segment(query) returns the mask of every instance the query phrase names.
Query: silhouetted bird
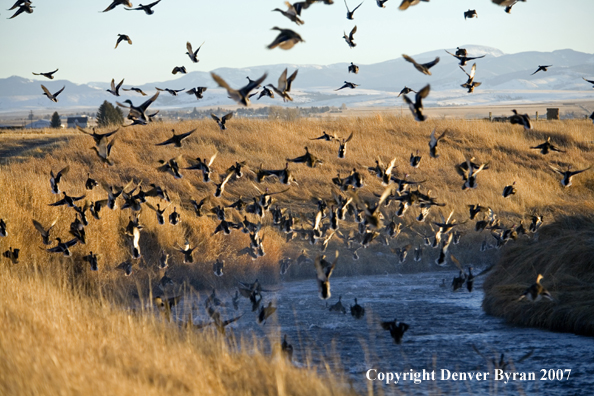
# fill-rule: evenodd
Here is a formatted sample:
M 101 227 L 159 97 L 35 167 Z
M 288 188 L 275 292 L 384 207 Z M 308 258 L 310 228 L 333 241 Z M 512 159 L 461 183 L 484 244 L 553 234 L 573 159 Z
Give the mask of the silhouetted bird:
M 426 98 L 430 91 L 430 86 L 429 84 L 416 93 L 414 102 L 410 99 L 409 99 L 407 95 L 403 95 L 403 100 L 408 104 L 412 114 L 415 120 L 419 122 L 425 121 L 427 117 L 422 113 L 423 108 L 422 99 Z
M 439 61 L 440 59 L 441 58 L 437 57 L 432 61 L 424 64 L 420 64 L 416 62 L 413 58 L 405 54 L 402 54 L 403 58 L 407 61 L 413 64 L 416 69 L 422 73 L 426 75 L 431 75 L 431 73 L 429 69 L 436 65 Z
M 53 74 L 57 72 L 60 69 L 57 69 L 51 72 L 43 73 L 31 73 L 34 75 L 41 75 L 49 79 L 54 79 L 54 78 Z
M 155 13 L 154 12 L 151 8 L 155 6 L 162 0 L 158 0 L 148 5 L 146 5 L 138 4 L 140 5 L 136 8 L 127 8 L 125 7 L 126 10 L 140 10 L 144 11 L 147 15 L 151 15 Z
M 102 12 L 106 12 L 112 10 L 119 5 L 124 5 L 131 8 L 133 6 L 130 0 L 113 0 L 113 2 Z
M 543 71 L 545 72 L 549 70 L 547 69 L 553 65 L 547 65 L 543 66 L 539 65 L 537 70 L 533 73 L 530 75 L 533 75 L 539 72 L 539 71 Z
M 65 88 L 65 86 L 61 89 L 53 94 L 43 85 L 41 85 L 42 90 L 44 91 L 44 95 L 49 99 L 52 101 L 57 103 L 58 101 L 57 97 Z
M 364 3 L 362 2 L 356 7 L 352 10 L 349 10 L 348 5 L 345 0 L 345 5 L 347 9 L 347 19 L 349 20 L 353 20 L 354 18 L 354 12 Z
M 128 44 L 132 45 L 132 41 L 130 37 L 128 35 L 122 34 L 118 34 L 118 38 L 116 42 L 116 44 L 114 48 L 115 49 L 118 47 L 119 43 L 123 41 L 127 41 L 128 43 Z
M 355 298 L 355 305 L 354 305 L 350 307 L 351 315 L 356 319 L 360 319 L 364 316 L 365 312 L 365 308 L 358 304 L 357 298 Z
M 465 20 L 468 18 L 473 18 L 478 17 L 476 10 L 472 10 L 468 9 L 470 10 L 464 12 L 464 16 Z
M 396 344 L 401 344 L 402 338 L 404 334 L 409 328 L 408 324 L 401 322 L 397 322 L 395 318 L 394 321 L 382 321 L 381 324 L 382 328 L 389 331 Z
M 291 49 L 296 44 L 300 42 L 304 42 L 304 41 L 299 34 L 289 29 L 282 29 L 277 27 L 273 27 L 272 30 L 276 30 L 280 32 L 275 39 L 267 48 L 272 49 L 279 47 L 282 49 L 287 50 Z

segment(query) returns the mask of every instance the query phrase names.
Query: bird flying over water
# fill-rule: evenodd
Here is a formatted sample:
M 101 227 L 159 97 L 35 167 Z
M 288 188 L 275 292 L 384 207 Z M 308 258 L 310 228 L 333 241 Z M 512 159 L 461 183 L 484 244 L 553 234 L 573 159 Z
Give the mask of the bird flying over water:
M 405 332 L 409 329 L 409 325 L 403 322 L 397 322 L 395 318 L 394 321 L 381 321 L 381 325 L 384 330 L 388 330 L 393 339 L 395 344 L 400 344 L 403 336 Z
M 317 279 L 320 299 L 325 300 L 329 299 L 331 296 L 329 279 L 337 263 L 339 252 L 335 251 L 335 260 L 331 263 L 325 260 L 325 255 L 321 255 L 317 257 L 314 261 L 315 266 L 317 275 Z
M 520 301 L 525 298 L 530 301 L 534 301 L 535 302 L 539 301 L 544 297 L 552 301 L 554 301 L 550 293 L 542 286 L 540 282 L 543 278 L 542 274 L 538 274 L 537 278 L 535 283 L 525 290 L 523 294 L 519 297 L 517 301 Z

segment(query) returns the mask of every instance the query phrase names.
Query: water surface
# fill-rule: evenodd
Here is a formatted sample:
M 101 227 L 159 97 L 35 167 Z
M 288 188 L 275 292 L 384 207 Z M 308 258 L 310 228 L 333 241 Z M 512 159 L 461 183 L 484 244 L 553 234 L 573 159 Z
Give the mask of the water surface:
M 364 319 L 356 320 L 351 315 L 328 311 L 326 303 L 319 298 L 315 279 L 283 283 L 276 292 L 264 293 L 264 304 L 271 300 L 277 308 L 276 314 L 264 325 L 257 324 L 248 299 L 241 299 L 239 311 L 234 311 L 230 298 L 223 292 L 218 292 L 224 303 L 224 319 L 243 311 L 244 316 L 230 327 L 236 335 L 269 339 L 269 342 L 280 342 L 280 334 L 287 336 L 294 349 L 294 360 L 298 366 L 329 364 L 332 369 L 347 371 L 354 388 L 365 393 L 370 383 L 365 376 L 369 369 L 385 372 L 435 370 L 436 381 L 424 381 L 420 385 L 408 380 L 398 384 L 382 385 L 377 381 L 372 383 L 374 387 L 382 387 L 385 394 L 470 394 L 589 395 L 594 394 L 594 344 L 591 338 L 530 328 L 516 327 L 507 324 L 501 319 L 486 315 L 481 308 L 483 294 L 480 280 L 475 281 L 475 289 L 471 294 L 467 290 L 452 292 L 451 288 L 440 287 L 442 278 L 447 277 L 448 286 L 456 273 L 442 273 L 417 274 L 331 278 L 332 297 L 328 302 L 333 305 L 340 295 L 347 310 L 355 297 L 366 310 Z M 494 369 L 491 359 L 499 360 L 501 352 L 515 369 L 509 367 L 508 372 L 534 373 L 536 381 L 493 381 Z M 395 344 L 388 331 L 382 330 L 379 321 L 396 319 L 411 325 L 400 345 Z M 488 381 L 469 380 L 465 381 L 440 380 L 442 368 L 454 372 L 490 372 Z M 568 380 L 542 381 L 543 371 L 572 369 Z M 532 350 L 534 354 L 522 362 L 517 361 Z M 475 352 L 471 345 L 476 346 L 484 358 Z M 199 321 L 208 319 L 204 316 Z

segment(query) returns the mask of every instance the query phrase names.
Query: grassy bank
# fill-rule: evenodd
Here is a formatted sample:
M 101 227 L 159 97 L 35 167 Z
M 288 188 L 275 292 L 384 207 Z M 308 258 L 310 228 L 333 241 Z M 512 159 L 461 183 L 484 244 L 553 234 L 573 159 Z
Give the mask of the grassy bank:
M 337 374 L 328 375 L 323 369 L 316 374 L 315 369 L 298 369 L 279 356 L 272 357 L 262 354 L 263 346 L 251 340 L 237 340 L 231 336 L 226 338 L 210 330 L 205 331 L 189 330 L 164 320 L 151 310 L 134 312 L 116 307 L 103 298 L 92 298 L 52 276 L 49 280 L 44 274 L 25 274 L 17 269 L 1 267 L 0 275 L 0 395 L 161 395 L 165 392 L 181 395 L 322 395 L 350 394 L 350 390 L 337 383 L 347 383 Z
M 538 122 L 531 132 L 510 124 L 459 120 L 430 120 L 420 125 L 409 118 L 379 115 L 373 117 L 332 120 L 265 121 L 232 119 L 226 131 L 221 131 L 213 120 L 205 120 L 124 128 L 117 133 L 112 156 L 115 163 L 113 167 L 104 168 L 91 149 L 94 141 L 84 134 L 62 136 L 51 130 L 41 131 L 48 139 L 56 139 L 55 145 L 45 145 L 35 158 L 4 158 L 0 171 L 0 182 L 5 188 L 0 197 L 0 215 L 8 224 L 9 236 L 3 239 L 3 246 L 21 248 L 21 265 L 35 265 L 47 272 L 59 266 L 76 267 L 79 273 L 90 274 L 104 287 L 127 285 L 128 290 L 136 290 L 138 283 L 148 292 L 163 274 L 155 268 L 162 248 L 171 255 L 168 276 L 177 283 L 190 282 L 196 290 L 235 284 L 235 279 L 266 278 L 270 282 L 278 281 L 278 261 L 283 257 L 296 257 L 304 247 L 313 257 L 319 249 L 296 239 L 287 245 L 284 235 L 272 226 L 269 214 L 263 221 L 264 248 L 266 255 L 254 261 L 238 252 L 249 244 L 248 234 L 237 233 L 212 235 L 219 221 L 213 216 L 195 217 L 190 200 L 211 197 L 205 208 L 233 203 L 240 195 L 247 202 L 260 193 L 253 186 L 273 192 L 287 188 L 273 179 L 257 184 L 253 173 L 246 171 L 246 176 L 228 185 L 221 199 L 213 198 L 214 183 L 203 183 L 200 171 L 182 170 L 183 179 L 175 179 L 169 174 L 157 172 L 158 161 L 183 155 L 180 166 L 188 166 L 187 158 L 208 158 L 217 152 L 211 178 L 216 181 L 235 161 L 246 161 L 248 168 L 282 169 L 287 159 L 304 154 L 304 145 L 325 162 L 313 170 L 300 163 L 288 165 L 298 182 L 288 192 L 275 196 L 279 206 L 288 208 L 298 220 L 297 227 L 310 228 L 309 221 L 316 212 L 316 198 L 331 199 L 331 179 L 339 172 L 343 178 L 355 167 L 365 176 L 365 185 L 360 196 L 369 198 L 383 190 L 380 180 L 366 171 L 379 157 L 385 163 L 396 157 L 395 175 L 425 182 L 422 189 L 447 205 L 441 211 L 446 217 L 452 209 L 459 224 L 469 219 L 467 205 L 479 203 L 492 208 L 506 227 L 517 225 L 533 212 L 546 214 L 580 211 L 582 203 L 591 199 L 594 185 L 590 172 L 577 176 L 571 189 L 563 189 L 548 165 L 584 167 L 594 161 L 591 145 L 592 125 L 586 121 Z M 166 218 L 175 206 L 183 219 L 179 226 L 158 225 L 154 211 L 143 209 L 140 220 L 144 227 L 140 239 L 141 257 L 133 278 L 124 278 L 113 268 L 130 257 L 130 244 L 122 231 L 132 213 L 128 210 L 102 210 L 102 221 L 91 219 L 87 231 L 87 244 L 74 246 L 71 260 L 45 252 L 40 237 L 30 221 L 34 218 L 46 226 L 58 218 L 51 237 L 68 238 L 68 229 L 75 216 L 71 208 L 46 206 L 62 197 L 50 193 L 49 171 L 56 172 L 69 164 L 70 171 L 59 187 L 73 197 L 87 194 L 83 202 L 104 199 L 107 194 L 99 187 L 87 192 L 83 187 L 88 173 L 96 180 L 121 187 L 131 180 L 148 190 L 151 182 L 168 190 L 172 203 L 165 213 Z M 390 249 L 409 244 L 417 246 L 423 243 L 417 232 L 430 234 L 429 222 L 440 220 L 439 210 L 432 210 L 426 223 L 416 223 L 417 209 L 412 209 L 396 222 L 405 225 L 403 235 L 386 247 L 378 243 L 359 251 L 360 261 L 355 263 L 338 238 L 331 240 L 328 250 L 340 249 L 342 259 L 334 274 L 341 275 L 434 269 L 435 250 L 427 251 L 420 263 L 409 261 L 397 267 Z M 465 263 L 479 264 L 493 260 L 493 251 L 479 256 L 478 247 L 485 237 L 494 242 L 487 233 L 475 234 L 473 221 L 458 227 L 464 234 L 461 244 L 454 247 L 453 253 Z M 491 167 L 478 174 L 478 189 L 461 191 L 462 181 L 453 166 L 472 156 Z M 338 143 L 307 140 L 319 136 L 323 131 L 345 138 L 352 132 L 354 136 L 347 148 L 346 159 L 337 159 Z M 182 149 L 154 145 L 171 137 L 171 128 L 180 133 L 197 129 L 184 143 Z M 440 158 L 429 158 L 427 145 L 432 128 L 447 135 L 440 145 Z M 544 156 L 529 148 L 549 138 L 568 153 Z M 182 255 L 175 249 L 187 238 L 195 248 L 193 265 L 182 264 Z M 100 253 L 98 273 L 90 273 L 80 259 L 90 251 Z M 219 257 L 226 260 L 226 276 L 217 279 L 211 272 L 212 264 Z M 313 268 L 289 268 L 288 277 L 311 276 Z M 515 180 L 519 192 L 505 200 L 500 191 Z M 409 166 L 408 157 L 418 151 L 423 158 L 418 169 Z M 356 228 L 351 219 L 340 224 L 344 235 Z M 227 219 L 238 222 L 245 215 L 230 209 Z M 392 218 L 396 205 L 381 209 L 386 219 Z M 147 198 L 153 204 L 167 204 L 156 198 Z M 247 214 L 249 221 L 258 222 L 257 217 Z M 52 155 L 44 154 L 50 146 Z
M 523 241 L 508 248 L 484 284 L 485 294 L 483 309 L 489 314 L 505 318 L 508 322 L 519 325 L 541 327 L 552 330 L 594 336 L 594 215 L 570 215 L 560 217 L 555 221 L 541 228 L 538 239 L 533 241 Z M 517 301 L 525 289 L 534 283 L 538 274 L 542 274 L 544 278 L 541 283 L 551 294 L 555 301 L 544 299 L 537 302 Z M 582 208 L 591 212 L 594 208 L 591 203 Z

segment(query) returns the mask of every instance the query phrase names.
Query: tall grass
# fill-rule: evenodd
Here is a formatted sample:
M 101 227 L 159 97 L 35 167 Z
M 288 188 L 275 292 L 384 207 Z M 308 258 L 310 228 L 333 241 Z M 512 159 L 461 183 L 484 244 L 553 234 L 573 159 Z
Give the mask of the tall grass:
M 270 223 L 270 217 L 264 219 L 264 247 L 267 255 L 253 262 L 248 256 L 237 256 L 237 252 L 250 243 L 247 235 L 234 231 L 230 236 L 212 235 L 218 221 L 211 217 L 196 218 L 188 200 L 210 196 L 210 207 L 235 201 L 240 194 L 247 201 L 258 194 L 253 174 L 229 184 L 222 199 L 214 199 L 214 183 L 203 183 L 200 172 L 185 170 L 180 180 L 156 171 L 158 161 L 178 156 L 209 158 L 216 152 L 214 180 L 236 161 L 246 161 L 250 168 L 282 169 L 287 159 L 303 154 L 305 145 L 326 163 L 312 170 L 301 164 L 289 164 L 299 184 L 283 194 L 275 196 L 280 206 L 289 208 L 301 220 L 299 226 L 307 227 L 307 218 L 314 214 L 316 198 L 331 199 L 331 179 L 339 171 L 343 177 L 354 167 L 366 174 L 362 197 L 369 198 L 383 189 L 378 179 L 364 171 L 379 157 L 386 163 L 396 156 L 396 174 L 409 173 L 412 180 L 426 180 L 422 187 L 448 206 L 440 210 L 446 217 L 452 209 L 459 223 L 468 218 L 466 205 L 477 203 L 491 207 L 507 226 L 516 225 L 527 215 L 536 211 L 550 218 L 550 213 L 579 211 L 591 197 L 594 186 L 590 172 L 577 176 L 571 188 L 563 189 L 548 165 L 584 167 L 594 161 L 591 149 L 592 126 L 585 121 L 537 122 L 535 130 L 526 132 L 520 126 L 482 121 L 444 120 L 416 123 L 409 118 L 378 115 L 372 117 L 331 120 L 263 121 L 232 119 L 228 129 L 222 132 L 212 120 L 205 120 L 124 128 L 117 133 L 113 156 L 116 166 L 103 168 L 91 149 L 94 141 L 85 135 L 71 136 L 49 155 L 10 162 L 1 167 L 0 182 L 5 188 L 0 197 L 0 216 L 8 223 L 10 235 L 4 242 L 21 250 L 23 264 L 32 263 L 48 270 L 62 263 L 72 265 L 91 250 L 100 253 L 100 274 L 92 274 L 104 284 L 120 282 L 121 273 L 110 270 L 129 257 L 129 243 L 121 231 L 131 214 L 127 211 L 103 209 L 101 222 L 90 219 L 87 245 L 75 246 L 73 260 L 48 254 L 40 248 L 40 238 L 30 221 L 32 217 L 46 225 L 59 216 L 53 235 L 64 238 L 75 213 L 66 207 L 53 208 L 46 205 L 61 198 L 50 193 L 49 172 L 70 165 L 71 170 L 59 187 L 70 195 L 86 195 L 88 200 L 104 199 L 106 194 L 100 187 L 88 193 L 83 188 L 87 174 L 108 184 L 122 186 L 131 180 L 144 186 L 155 183 L 168 190 L 173 202 L 166 215 L 176 206 L 183 219 L 180 226 L 158 225 L 153 211 L 143 209 L 140 220 L 144 227 L 140 240 L 142 258 L 134 280 L 125 281 L 134 286 L 139 277 L 146 286 L 149 275 L 156 280 L 160 277 L 155 268 L 162 247 L 171 255 L 172 267 L 168 275 L 180 284 L 189 280 L 196 289 L 218 286 L 210 269 L 217 256 L 225 259 L 228 276 L 221 280 L 268 275 L 272 282 L 278 279 L 277 262 L 285 255 L 296 256 L 304 246 L 313 255 L 316 250 L 296 240 L 289 245 Z M 478 174 L 478 189 L 461 191 L 462 181 L 453 166 L 472 156 L 478 161 L 489 162 L 490 168 Z M 378 245 L 361 252 L 362 262 L 374 261 L 381 272 L 394 267 L 389 248 Z M 355 138 L 348 144 L 346 158 L 337 159 L 337 143 L 307 140 L 320 135 L 323 130 L 344 137 L 353 132 Z M 182 149 L 154 146 L 169 137 L 173 128 L 179 133 L 197 129 L 185 142 Z M 429 158 L 427 145 L 432 128 L 447 132 L 437 159 Z M 548 136 L 568 153 L 544 156 L 528 148 L 545 140 Z M 174 249 L 187 238 L 196 248 L 194 265 L 181 264 L 182 255 Z M 476 251 L 483 235 L 475 235 L 470 223 L 459 227 L 465 234 L 462 244 Z M 350 259 L 344 259 L 335 273 L 375 272 L 375 267 L 367 265 L 353 266 Z M 400 221 L 417 231 L 430 232 L 428 225 L 415 223 L 416 210 L 410 210 Z M 410 229 L 391 245 L 420 244 L 422 240 Z M 519 193 L 506 200 L 501 196 L 502 188 L 515 181 Z M 418 150 L 424 156 L 417 170 L 408 165 L 408 156 Z M 275 192 L 286 187 L 270 179 L 257 186 Z M 435 257 L 426 257 L 421 264 L 407 264 L 407 270 L 427 269 Z M 391 218 L 396 208 L 392 206 L 383 209 L 386 218 Z M 228 217 L 238 221 L 243 215 L 231 210 Z M 342 248 L 339 239 L 334 239 L 328 249 Z M 438 211 L 433 210 L 428 222 L 440 219 Z M 342 231 L 347 233 L 352 224 L 341 223 Z M 292 268 L 289 274 L 294 276 L 305 271 Z M 154 205 L 159 199 L 148 198 Z
M 39 274 L 23 274 L 13 268 L 1 267 L 0 272 L 0 395 L 161 395 L 166 392 L 181 395 L 321 395 L 348 394 L 352 392 L 337 382 L 345 383 L 338 373 L 329 374 L 322 369 L 317 375 L 314 368 L 307 370 L 298 369 L 277 353 L 280 346 L 274 345 L 275 354 L 272 358 L 260 352 L 263 348 L 253 341 L 225 338 L 210 330 L 198 332 L 164 320 L 150 309 L 136 312 L 121 309 L 111 304 L 105 299 L 91 299 L 79 290 L 56 285 L 56 279 Z
M 489 314 L 503 317 L 510 322 L 521 325 L 541 327 L 557 331 L 571 332 L 583 335 L 594 335 L 594 249 L 594 216 L 588 215 L 561 216 L 550 224 L 543 226 L 536 241 L 524 241 L 507 249 L 492 273 L 484 282 L 485 295 L 482 308 Z M 543 274 L 542 285 L 552 294 L 554 301 L 544 299 L 538 302 L 517 301 L 525 289 L 534 283 L 538 274 Z

